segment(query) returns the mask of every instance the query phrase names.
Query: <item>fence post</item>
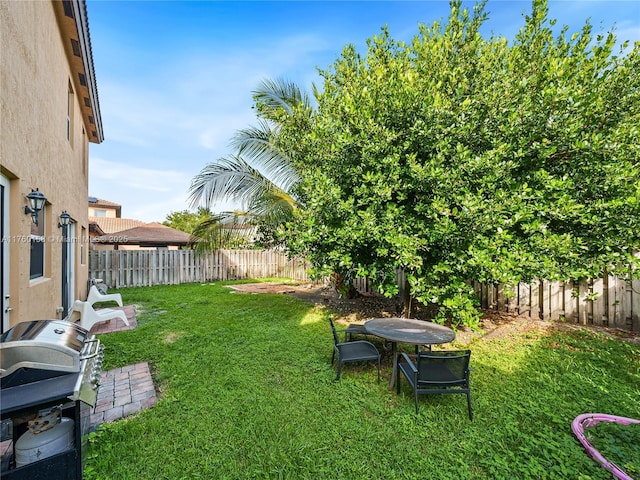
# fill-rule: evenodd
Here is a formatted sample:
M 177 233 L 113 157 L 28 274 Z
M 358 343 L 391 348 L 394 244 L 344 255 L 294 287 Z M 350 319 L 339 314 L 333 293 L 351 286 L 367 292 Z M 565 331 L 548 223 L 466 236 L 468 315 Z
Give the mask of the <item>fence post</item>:
M 589 284 L 587 280 L 581 280 L 578 287 L 579 292 L 578 301 L 578 313 L 579 323 L 585 325 L 589 324 L 589 308 L 588 296 L 590 292 Z
M 640 331 L 640 279 L 633 279 L 630 283 L 630 307 L 628 311 L 630 314 L 630 321 L 629 323 L 633 331 Z
M 604 287 L 604 283 L 603 279 L 594 279 L 592 282 L 592 292 L 593 296 L 591 301 L 592 319 L 594 325 L 601 325 L 608 326 L 607 318 L 605 316 L 605 311 L 604 306 L 608 303 L 607 292 Z
M 626 320 L 625 307 L 625 300 L 624 302 L 626 283 L 626 279 L 621 277 L 609 276 L 608 279 L 608 311 L 609 325 L 618 328 L 624 328 Z
M 112 279 L 111 264 L 111 251 L 105 251 L 106 255 L 105 262 L 105 275 L 104 280 L 107 285 L 107 286 L 112 287 L 113 285 L 111 279 Z
M 543 282 L 539 280 L 535 280 L 535 282 L 531 285 L 530 294 L 530 316 L 533 318 L 540 318 L 541 314 L 541 307 L 540 303 L 542 294 L 541 295 L 541 290 L 543 287 Z

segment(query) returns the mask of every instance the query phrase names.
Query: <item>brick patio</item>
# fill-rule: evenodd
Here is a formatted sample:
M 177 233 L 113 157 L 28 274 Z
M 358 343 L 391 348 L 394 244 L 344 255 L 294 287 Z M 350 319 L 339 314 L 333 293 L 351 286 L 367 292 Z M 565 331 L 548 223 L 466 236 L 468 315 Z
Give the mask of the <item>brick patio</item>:
M 148 364 L 144 362 L 103 372 L 96 404 L 90 418 L 91 425 L 96 426 L 107 422 L 111 422 L 136 413 L 146 408 L 150 408 L 157 402 L 157 398 Z
M 101 372 L 101 382 L 95 407 L 92 411 L 90 422 L 92 427 L 117 420 L 139 412 L 144 409 L 152 407 L 157 402 L 157 398 L 148 363 L 143 362 Z M 125 311 L 130 326 L 125 325 L 120 318 L 96 324 L 92 328 L 90 333 L 100 335 L 113 332 L 130 330 L 137 327 L 137 321 L 135 315 L 135 310 L 133 306 L 125 306 L 121 309 Z M 104 353 L 108 356 L 108 350 Z

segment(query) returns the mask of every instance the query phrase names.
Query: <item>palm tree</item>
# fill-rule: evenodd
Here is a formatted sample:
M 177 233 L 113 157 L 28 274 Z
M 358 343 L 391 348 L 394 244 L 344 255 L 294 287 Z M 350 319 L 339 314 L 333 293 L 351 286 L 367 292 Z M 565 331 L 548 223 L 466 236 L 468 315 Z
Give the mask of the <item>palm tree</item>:
M 225 242 L 237 243 L 240 239 L 229 225 L 264 226 L 274 228 L 290 219 L 294 211 L 302 206 L 293 193 L 300 177 L 286 154 L 278 146 L 278 136 L 283 121 L 299 110 L 310 115 L 312 110 L 309 98 L 293 82 L 265 80 L 253 94 L 259 116 L 257 126 L 240 130 L 234 136 L 231 143 L 239 153 L 220 158 L 206 165 L 193 180 L 190 189 L 190 201 L 193 207 L 199 205 L 209 209 L 218 201 L 233 201 L 242 203 L 244 212 L 224 212 L 209 219 L 198 228 L 200 248 L 216 245 L 225 245 Z
M 224 212 L 201 223 L 194 233 L 197 238 L 196 249 L 202 251 L 226 247 L 236 247 L 247 241 L 247 235 L 254 235 L 260 227 L 272 231 L 292 218 L 294 210 L 305 207 L 294 193 L 300 177 L 286 152 L 279 148 L 279 135 L 284 122 L 301 112 L 301 118 L 311 121 L 313 110 L 309 96 L 305 95 L 293 82 L 267 80 L 262 82 L 254 94 L 258 116 L 257 126 L 239 130 L 232 139 L 231 145 L 237 149 L 237 154 L 220 158 L 206 165 L 193 180 L 190 189 L 190 200 L 193 205 L 202 205 L 208 209 L 215 203 L 221 201 L 239 201 L 244 205 L 244 211 Z M 353 285 L 352 271 L 334 272 L 331 278 L 335 288 L 343 297 L 352 298 L 359 294 Z M 313 94 L 318 99 L 318 92 L 314 85 Z

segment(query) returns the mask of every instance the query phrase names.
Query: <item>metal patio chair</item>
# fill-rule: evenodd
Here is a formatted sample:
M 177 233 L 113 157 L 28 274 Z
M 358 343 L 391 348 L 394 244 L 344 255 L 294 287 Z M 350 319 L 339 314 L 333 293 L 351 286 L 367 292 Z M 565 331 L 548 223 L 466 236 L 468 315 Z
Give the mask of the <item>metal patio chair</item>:
M 380 380 L 380 371 L 381 357 L 379 352 L 375 346 L 370 342 L 365 340 L 361 340 L 341 342 L 338 336 L 338 333 L 346 332 L 346 330 L 336 330 L 332 320 L 328 319 L 330 324 L 334 341 L 334 348 L 331 361 L 332 365 L 337 357 L 338 365 L 336 379 L 337 382 L 340 378 L 342 366 L 345 363 L 372 361 L 372 360 L 377 362 L 378 383 Z
M 405 352 L 401 353 L 398 359 L 396 380 L 397 393 L 400 393 L 400 372 L 404 375 L 413 389 L 416 412 L 418 414 L 418 399 L 420 394 L 466 394 L 469 419 L 473 418 L 470 393 L 470 373 L 469 362 L 471 353 L 470 349 L 461 351 L 418 351 L 415 364 Z
M 353 340 L 354 335 L 361 335 L 367 337 L 369 334 L 366 329 L 364 325 L 360 324 L 349 324 L 346 329 L 340 331 L 345 333 L 349 341 Z

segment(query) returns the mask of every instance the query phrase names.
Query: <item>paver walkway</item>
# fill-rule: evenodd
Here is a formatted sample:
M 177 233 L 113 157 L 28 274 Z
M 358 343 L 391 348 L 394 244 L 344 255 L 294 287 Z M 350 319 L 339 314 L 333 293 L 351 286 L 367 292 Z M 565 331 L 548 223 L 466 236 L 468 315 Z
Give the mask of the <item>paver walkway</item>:
M 146 362 L 136 364 L 101 372 L 101 383 L 98 393 L 96 404 L 90 418 L 90 425 L 94 427 L 107 422 L 111 422 L 151 407 L 157 402 L 157 398 L 149 368 Z M 137 327 L 137 321 L 135 315 L 135 310 L 133 306 L 125 306 L 121 308 L 114 308 L 124 310 L 130 326 L 127 326 L 119 319 L 99 323 L 93 326 L 90 333 L 95 334 L 104 334 L 117 331 L 130 330 Z M 110 354 L 105 350 L 105 355 Z
M 144 362 L 103 372 L 96 404 L 90 418 L 90 425 L 96 426 L 106 422 L 111 422 L 130 415 L 137 413 L 143 409 L 152 407 L 156 403 L 157 399 L 148 364 Z
M 119 331 L 131 330 L 137 328 L 137 320 L 135 314 L 135 310 L 133 306 L 125 306 L 123 307 L 108 307 L 109 309 L 118 310 L 123 310 L 129 323 L 128 327 L 120 318 L 115 318 L 111 320 L 94 324 L 89 333 L 99 335 Z

